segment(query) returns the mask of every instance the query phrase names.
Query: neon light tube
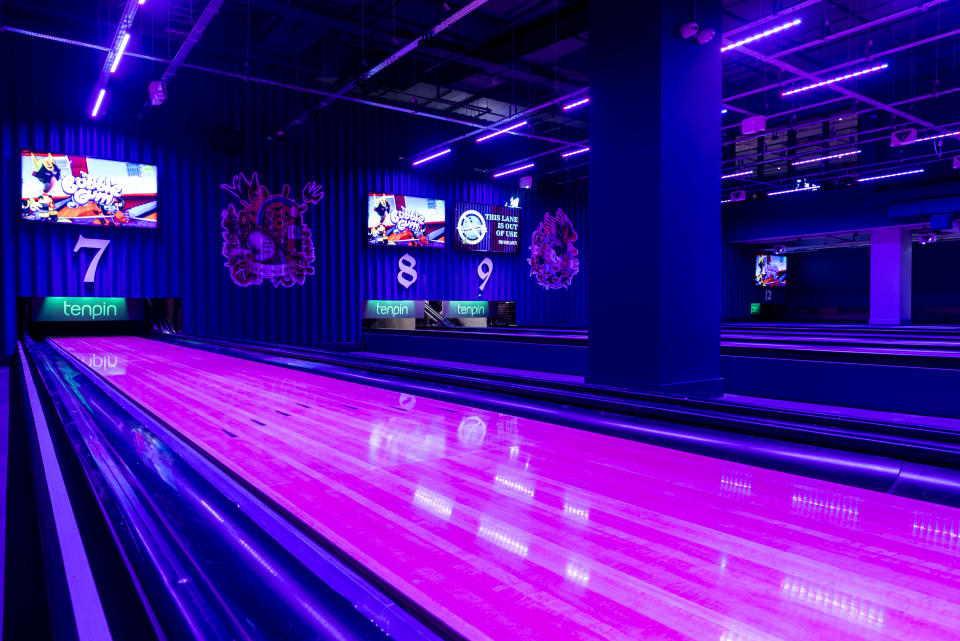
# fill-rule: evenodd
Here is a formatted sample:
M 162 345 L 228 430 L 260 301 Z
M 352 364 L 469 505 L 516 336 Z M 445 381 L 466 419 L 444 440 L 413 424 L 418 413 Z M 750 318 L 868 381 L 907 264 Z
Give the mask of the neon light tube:
M 536 165 L 533 163 L 525 165 L 494 174 L 492 178 L 499 178 L 499 177 L 518 172 L 527 169 L 532 168 Z
M 768 197 L 809 191 L 815 191 L 820 189 L 820 185 L 813 184 L 803 187 L 786 190 L 779 191 L 775 192 L 771 192 L 767 194 Z
M 782 92 L 781 96 L 786 96 L 807 91 L 824 86 L 830 85 L 842 81 L 874 72 L 885 69 L 889 67 L 888 63 L 883 63 L 873 67 L 867 68 L 854 72 L 809 85 Z
M 506 128 L 498 130 L 490 134 L 477 138 L 475 142 L 480 143 L 500 135 L 516 129 L 523 126 L 527 125 L 527 121 L 523 121 L 511 125 Z
M 721 175 L 721 180 L 725 179 L 738 177 L 753 174 L 753 169 L 737 172 L 725 175 Z
M 99 111 L 106 92 L 106 88 L 100 90 L 99 94 L 91 114 L 91 117 L 96 117 Z
M 860 70 L 832 78 L 828 80 L 801 87 L 795 89 L 782 92 L 781 96 L 786 96 L 833 84 L 841 81 L 860 76 L 885 69 L 889 67 L 888 63 L 883 63 L 872 67 Z
M 722 53 L 732 49 L 737 48 L 750 43 L 767 37 L 783 31 L 801 23 L 799 18 L 794 20 L 753 35 L 720 48 Z
M 567 111 L 575 108 L 581 106 L 590 102 L 590 98 L 588 97 L 583 99 L 582 99 L 564 106 L 563 110 Z
M 866 182 L 890 178 L 902 176 L 911 175 L 922 173 L 926 170 L 923 169 L 912 170 L 881 175 L 858 178 L 858 182 Z
M 112 65 L 110 69 L 110 73 L 114 73 L 116 71 L 130 39 L 130 35 L 129 32 L 124 34 L 119 47 L 113 61 Z
M 417 166 L 421 164 L 445 155 L 451 153 L 451 148 L 446 148 L 446 149 L 421 159 L 412 162 L 412 166 Z
M 721 115 L 726 115 L 724 114 L 728 113 L 728 109 L 724 108 L 722 108 L 721 111 Z
M 590 147 L 584 147 L 586 148 L 579 149 L 572 151 L 561 154 L 563 158 L 566 158 L 588 152 L 590 149 Z
M 797 161 L 792 162 L 792 166 L 800 166 L 817 162 L 857 155 L 861 153 L 861 150 L 853 150 L 855 151 L 842 152 L 840 153 L 823 156 Z
M 942 134 L 923 137 L 916 140 L 908 144 L 913 144 L 933 140 L 940 139 L 948 137 L 960 137 L 960 131 L 955 131 Z

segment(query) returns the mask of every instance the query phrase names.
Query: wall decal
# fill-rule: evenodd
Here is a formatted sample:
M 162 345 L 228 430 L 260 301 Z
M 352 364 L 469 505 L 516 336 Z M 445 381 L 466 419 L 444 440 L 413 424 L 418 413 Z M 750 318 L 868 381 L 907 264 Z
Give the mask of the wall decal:
M 546 289 L 557 289 L 569 287 L 575 275 L 579 273 L 578 251 L 574 244 L 578 236 L 569 218 L 560 208 L 553 214 L 546 212 L 542 221 L 533 232 L 530 249 L 531 254 L 527 261 L 531 267 L 530 274 L 536 278 L 537 284 Z
M 83 280 L 84 284 L 94 284 L 99 262 L 111 241 L 107 239 L 100 239 L 86 238 L 81 234 L 78 239 L 73 250 L 74 254 L 83 249 L 96 249 L 98 250 L 87 269 Z
M 478 277 L 481 279 L 480 292 L 483 292 L 490 279 L 492 278 L 494 267 L 493 263 L 489 257 L 485 257 L 478 265 L 477 270 Z
M 418 280 L 418 274 L 415 269 L 416 261 L 410 254 L 405 254 L 398 260 L 398 269 L 397 280 L 400 285 L 408 289 Z
M 284 184 L 280 194 L 274 194 L 260 184 L 257 172 L 253 172 L 249 178 L 242 172 L 234 176 L 231 184 L 221 184 L 221 188 L 239 201 L 239 211 L 232 202 L 222 213 L 223 244 L 222 255 L 228 260 L 225 264 L 234 283 L 243 287 L 262 284 L 265 279 L 270 280 L 275 287 L 284 286 L 303 285 L 307 275 L 314 274 L 315 251 L 311 231 L 305 220 L 305 214 L 310 206 L 318 204 L 324 197 L 323 187 L 312 181 L 303 186 L 301 202 L 291 198 L 291 186 Z

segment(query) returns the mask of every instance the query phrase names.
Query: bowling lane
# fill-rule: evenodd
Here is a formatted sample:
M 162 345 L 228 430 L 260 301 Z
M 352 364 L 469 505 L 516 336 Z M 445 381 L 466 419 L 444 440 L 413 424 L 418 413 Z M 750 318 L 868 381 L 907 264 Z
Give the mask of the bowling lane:
M 685 639 L 729 641 L 815 639 L 960 639 L 960 510 L 694 455 L 568 428 L 140 338 L 63 338 L 54 341 L 308 525 L 465 637 L 472 640 Z

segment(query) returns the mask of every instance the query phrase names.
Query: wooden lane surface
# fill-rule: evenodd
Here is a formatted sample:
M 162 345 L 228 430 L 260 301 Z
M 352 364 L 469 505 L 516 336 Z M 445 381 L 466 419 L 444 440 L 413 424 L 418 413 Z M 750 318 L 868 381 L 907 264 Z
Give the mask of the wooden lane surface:
M 616 639 L 684 639 L 732 641 L 883 639 L 960 639 L 960 510 L 843 486 L 301 372 L 140 338 L 56 339 L 59 344 L 381 577 L 469 639 L 519 640 Z

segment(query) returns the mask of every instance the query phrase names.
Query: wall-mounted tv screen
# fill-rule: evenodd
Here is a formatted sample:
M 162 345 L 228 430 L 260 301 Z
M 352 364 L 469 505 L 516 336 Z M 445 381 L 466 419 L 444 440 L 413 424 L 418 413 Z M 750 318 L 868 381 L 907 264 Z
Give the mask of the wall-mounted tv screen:
M 156 229 L 158 219 L 157 167 L 153 165 L 93 158 L 85 156 L 54 154 L 48 152 L 22 151 L 21 156 L 21 219 L 30 221 Z
M 443 248 L 445 241 L 445 226 L 446 218 L 444 201 L 439 199 L 408 196 L 396 194 L 369 193 L 368 198 L 368 243 L 378 245 L 391 245 L 411 247 L 424 247 Z
M 787 257 L 782 255 L 761 254 L 756 256 L 755 271 L 755 283 L 759 286 L 776 287 L 785 286 L 787 282 Z
M 458 202 L 455 209 L 455 225 L 454 242 L 457 249 L 469 251 L 483 251 L 507 253 L 516 253 L 518 249 L 520 218 L 520 209 L 512 207 Z

